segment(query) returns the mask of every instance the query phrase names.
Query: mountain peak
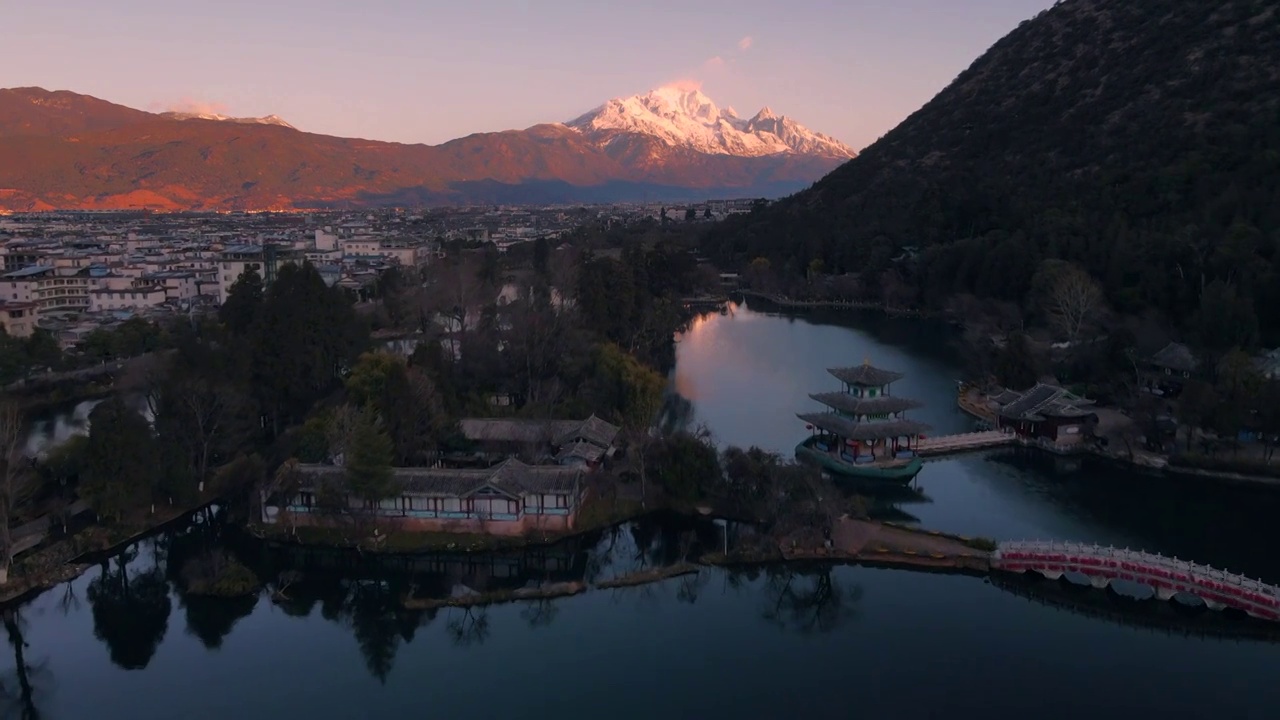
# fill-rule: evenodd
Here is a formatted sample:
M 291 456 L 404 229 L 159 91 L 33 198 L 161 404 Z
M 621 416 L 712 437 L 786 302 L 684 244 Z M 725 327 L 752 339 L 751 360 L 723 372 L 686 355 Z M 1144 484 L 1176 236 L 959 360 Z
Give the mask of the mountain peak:
M 567 122 L 567 126 L 582 133 L 608 150 L 613 145 L 632 147 L 632 139 L 638 136 L 653 137 L 670 146 L 689 149 L 706 154 L 751 157 L 792 154 L 851 159 L 856 154 L 851 148 L 827 136 L 811 131 L 795 122 L 775 115 L 769 107 L 765 107 L 750 120 L 742 120 L 732 108 L 721 109 L 698 88 L 687 84 L 674 84 L 657 88 L 644 94 L 614 99 L 579 117 Z
M 244 124 L 274 125 L 292 129 L 296 128 L 278 116 L 273 114 L 262 117 L 232 117 L 216 113 L 169 111 L 159 114 L 163 117 L 176 120 L 206 120 Z

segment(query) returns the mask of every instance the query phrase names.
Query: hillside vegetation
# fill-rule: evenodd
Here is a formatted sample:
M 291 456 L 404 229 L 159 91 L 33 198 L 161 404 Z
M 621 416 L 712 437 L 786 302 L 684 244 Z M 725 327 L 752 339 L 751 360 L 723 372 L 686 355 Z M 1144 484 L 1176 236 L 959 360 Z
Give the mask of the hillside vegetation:
M 837 272 L 862 272 L 863 286 L 881 282 L 887 272 L 917 289 L 919 303 L 937 305 L 958 292 L 1022 303 L 1046 258 L 1076 262 L 1100 283 L 1110 304 L 1123 314 L 1152 310 L 1194 332 L 1216 326 L 1231 345 L 1280 340 L 1280 46 L 1280 8 L 1271 0 L 1065 0 L 1010 32 L 936 97 L 876 143 L 808 190 L 721 227 L 709 241 L 712 254 L 742 263 L 761 256 L 795 276 L 814 266 Z M 915 263 L 893 263 L 905 246 L 920 248 Z

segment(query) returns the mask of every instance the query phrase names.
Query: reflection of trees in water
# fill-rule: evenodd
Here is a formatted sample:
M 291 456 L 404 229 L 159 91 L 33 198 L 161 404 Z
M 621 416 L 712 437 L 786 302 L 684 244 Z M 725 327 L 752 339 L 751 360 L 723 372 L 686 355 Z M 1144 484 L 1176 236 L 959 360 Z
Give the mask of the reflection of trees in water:
M 460 646 L 480 645 L 484 643 L 490 632 L 489 618 L 485 607 L 468 607 L 452 611 L 446 626 L 448 632 L 455 645 Z
M 362 582 L 355 585 L 346 608 L 349 621 L 369 671 L 375 678 L 384 684 L 393 665 L 402 637 L 397 598 L 391 595 L 388 584 L 381 582 Z
M 272 592 L 272 601 L 289 616 L 306 617 L 319 605 L 321 618 L 350 627 L 371 674 L 381 682 L 386 682 L 401 644 L 412 642 L 418 629 L 430 623 L 435 616 L 435 611 L 408 610 L 403 606 L 402 599 L 407 589 L 403 579 L 390 576 L 383 578 L 347 578 L 331 573 L 306 574 L 291 572 L 281 574 L 283 580 L 277 582 Z
M 14 667 L 11 678 L 8 674 L 0 678 L 0 710 L 5 718 L 13 718 L 17 720 L 38 720 L 42 715 L 39 708 L 52 684 L 52 675 L 47 659 L 37 662 L 30 661 L 28 657 L 29 645 L 23 635 L 25 623 L 16 609 L 4 613 L 4 626 L 14 654 Z
M 162 558 L 166 576 L 176 589 L 180 605 L 184 609 L 187 632 L 198 638 L 205 647 L 212 649 L 220 647 L 237 622 L 252 613 L 258 602 L 258 593 L 237 597 L 214 597 L 191 594 L 188 590 L 183 571 L 188 563 L 224 550 L 224 523 L 210 515 L 204 515 L 180 532 L 168 534 L 163 545 L 163 554 L 157 551 L 158 563 Z
M 676 597 L 679 602 L 690 604 L 696 603 L 702 590 L 707 586 L 711 574 L 704 571 L 680 576 L 677 581 L 677 588 Z
M 691 401 L 676 392 L 667 392 L 664 396 L 662 405 L 660 409 L 657 424 L 660 431 L 665 434 L 670 434 L 690 429 L 694 416 L 694 408 Z
M 75 584 L 71 581 L 64 583 L 63 590 L 63 594 L 59 600 L 58 606 L 63 615 L 66 616 L 78 611 L 81 606 L 81 602 L 76 593 Z
M 855 606 L 862 596 L 862 587 L 855 585 L 845 586 L 832 577 L 832 567 L 799 569 L 786 566 L 775 566 L 766 569 L 766 579 L 764 586 L 766 602 L 762 615 L 766 621 L 803 634 L 823 633 L 830 632 L 855 615 Z
M 128 566 L 137 557 L 138 549 L 135 545 L 131 550 L 121 553 L 114 561 L 104 561 L 101 565 L 101 574 L 90 582 L 86 594 L 91 607 L 95 636 L 107 645 L 112 662 L 125 669 L 143 669 L 148 665 L 166 633 L 171 606 L 168 583 L 162 570 L 154 564 L 148 569 L 131 574 Z
M 181 599 L 186 612 L 187 631 L 197 637 L 207 649 L 217 649 L 239 620 L 250 615 L 258 603 L 258 594 L 252 594 L 247 596 L 231 598 L 196 596 L 186 596 Z
M 558 605 L 551 598 L 544 598 L 527 602 L 520 612 L 521 616 L 528 624 L 532 628 L 545 627 L 550 625 L 555 619 L 559 612 Z

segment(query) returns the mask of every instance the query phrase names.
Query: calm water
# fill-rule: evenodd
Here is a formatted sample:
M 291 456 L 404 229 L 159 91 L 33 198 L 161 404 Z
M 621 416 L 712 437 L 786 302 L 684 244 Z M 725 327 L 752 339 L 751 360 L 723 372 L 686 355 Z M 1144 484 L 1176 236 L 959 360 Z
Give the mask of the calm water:
M 20 717 L 24 701 L 47 718 L 213 718 L 556 717 L 923 718 L 981 711 L 983 717 L 1275 717 L 1280 691 L 1273 678 L 1280 644 L 1217 638 L 1256 629 L 1210 612 L 1195 615 L 1045 583 L 1001 586 L 968 577 L 861 568 L 709 572 L 645 587 L 473 610 L 407 611 L 396 600 L 408 592 L 425 596 L 513 587 L 545 580 L 596 580 L 726 542 L 720 526 L 669 520 L 632 526 L 537 552 L 466 558 L 438 556 L 379 561 L 344 554 L 272 550 L 224 536 L 214 523 L 156 537 L 23 607 L 6 625 L 12 648 L 20 635 L 23 673 L 11 653 L 0 667 L 10 717 Z M 1115 542 L 1188 557 L 1275 580 L 1280 574 L 1267 524 L 1280 510 L 1277 495 L 1177 484 L 1088 467 L 1074 473 L 1037 458 L 996 454 L 929 463 L 919 477 L 920 492 L 879 498 L 877 512 L 951 530 L 999 537 L 1054 537 Z M 672 411 L 676 421 L 707 425 L 718 441 L 788 451 L 806 432 L 794 414 L 811 406 L 806 394 L 834 387 L 825 367 L 869 361 L 907 373 L 899 392 L 930 403 L 917 414 L 941 433 L 969 427 L 951 407 L 957 370 L 945 331 L 924 325 L 844 315 L 791 320 L 742 309 L 697 323 L 680 341 L 673 385 L 690 403 Z M 229 602 L 188 598 L 180 569 L 192 558 L 226 545 L 266 578 L 284 578 L 284 595 Z

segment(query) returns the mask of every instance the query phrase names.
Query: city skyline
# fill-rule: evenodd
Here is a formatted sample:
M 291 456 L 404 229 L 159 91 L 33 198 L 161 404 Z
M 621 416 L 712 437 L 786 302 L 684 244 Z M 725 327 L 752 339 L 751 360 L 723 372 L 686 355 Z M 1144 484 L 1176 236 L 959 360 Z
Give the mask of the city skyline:
M 566 121 L 608 100 L 675 83 L 698 86 L 717 103 L 749 116 L 765 105 L 859 149 L 873 142 L 937 93 L 1005 33 L 1050 5 L 1052 0 L 992 0 L 963 7 L 937 0 L 896 2 L 801 3 L 786 17 L 761 0 L 708 1 L 692 9 L 664 0 L 641 7 L 569 1 L 546 7 L 504 0 L 427 9 L 402 0 L 379 0 L 354 8 L 345 3 L 278 1 L 263 7 L 241 0 L 232 0 L 205 11 L 152 0 L 132 0 L 110 5 L 70 0 L 55 7 L 30 4 L 13 11 L 24 32 L 7 43 L 12 55 L 29 59 L 0 74 L 0 87 L 34 86 L 78 92 L 148 111 L 206 111 L 238 116 L 276 115 L 307 132 L 401 142 L 436 144 L 461 136 Z

